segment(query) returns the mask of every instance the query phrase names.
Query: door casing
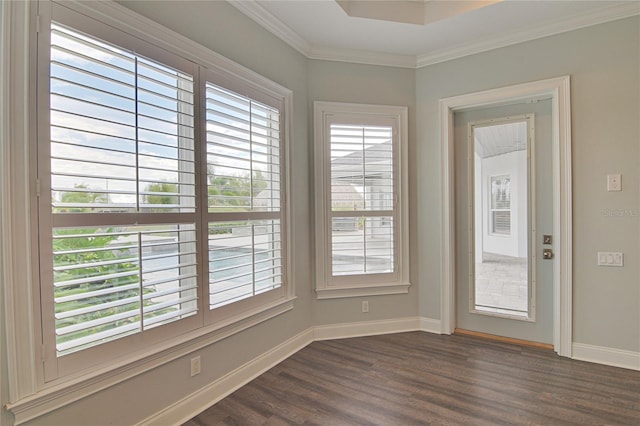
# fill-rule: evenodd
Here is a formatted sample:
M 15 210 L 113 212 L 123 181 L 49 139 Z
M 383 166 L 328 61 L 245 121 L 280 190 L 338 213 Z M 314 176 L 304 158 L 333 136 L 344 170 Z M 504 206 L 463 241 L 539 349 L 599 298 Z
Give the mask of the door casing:
M 454 142 L 454 112 L 462 110 L 483 107 L 499 106 L 545 99 L 551 99 L 552 107 L 552 156 L 553 194 L 553 234 L 556 242 L 554 246 L 556 254 L 553 259 L 553 336 L 554 350 L 561 356 L 572 357 L 572 208 L 571 153 L 570 76 L 554 78 L 446 98 L 440 99 L 440 125 L 442 202 L 441 207 L 441 292 L 440 299 L 441 321 L 441 334 L 452 334 L 455 328 L 455 227 Z

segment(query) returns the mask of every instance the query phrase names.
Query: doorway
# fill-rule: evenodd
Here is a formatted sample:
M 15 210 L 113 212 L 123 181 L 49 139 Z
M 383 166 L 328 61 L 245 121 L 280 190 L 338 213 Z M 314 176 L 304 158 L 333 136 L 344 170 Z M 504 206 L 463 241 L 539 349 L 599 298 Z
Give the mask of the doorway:
M 552 236 L 552 180 L 549 171 L 551 163 L 551 99 L 532 102 L 459 111 L 454 113 L 456 216 L 456 328 L 550 345 L 553 340 L 553 316 L 552 261 L 538 256 L 540 250 L 552 250 L 552 244 L 543 245 L 542 234 Z
M 461 110 L 504 105 L 550 99 L 552 107 L 552 163 L 549 172 L 552 176 L 553 224 L 554 247 L 552 288 L 553 296 L 553 348 L 559 355 L 571 357 L 572 327 L 572 260 L 571 163 L 570 79 L 566 76 L 440 99 L 441 130 L 440 135 L 442 157 L 441 220 L 441 266 L 440 271 L 441 283 L 440 306 L 441 310 L 440 329 L 442 334 L 452 334 L 456 326 L 456 304 L 455 300 L 456 260 L 455 220 L 456 210 L 454 147 L 454 113 Z

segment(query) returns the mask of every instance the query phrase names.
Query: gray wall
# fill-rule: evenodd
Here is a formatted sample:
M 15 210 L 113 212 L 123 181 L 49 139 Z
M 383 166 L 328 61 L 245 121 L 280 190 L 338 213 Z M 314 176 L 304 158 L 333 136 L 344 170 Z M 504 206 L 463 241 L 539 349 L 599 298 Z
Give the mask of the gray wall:
M 565 75 L 571 75 L 571 106 L 572 110 L 574 291 L 573 338 L 574 342 L 640 352 L 640 296 L 639 292 L 640 224 L 639 177 L 640 163 L 640 18 L 634 17 L 487 52 L 423 68 L 417 71 L 418 179 L 421 185 L 418 197 L 419 252 L 425 255 L 419 265 L 420 315 L 439 319 L 440 275 L 440 161 L 438 99 L 446 97 Z M 624 251 L 625 263 L 624 268 L 596 267 L 596 251 Z M 605 192 L 606 173 L 622 172 L 623 192 Z
M 195 378 L 187 377 L 189 357 L 177 360 L 66 407 L 32 423 L 46 425 L 103 423 L 132 424 L 179 400 L 312 325 L 416 316 L 439 319 L 440 275 L 440 163 L 438 98 L 567 74 L 572 74 L 572 102 L 574 173 L 574 242 L 575 246 L 574 291 L 574 338 L 578 342 L 640 352 L 639 237 L 639 185 L 640 153 L 639 17 L 611 23 L 414 70 L 308 60 L 224 2 L 159 2 L 127 1 L 122 4 L 293 90 L 294 98 L 294 125 L 292 145 L 294 252 L 294 282 L 298 298 L 292 311 L 201 350 L 203 372 Z M 409 136 L 411 287 L 409 295 L 369 297 L 370 314 L 360 314 L 360 298 L 318 301 L 313 296 L 313 235 L 312 104 L 314 100 L 409 105 Z M 596 268 L 595 251 L 624 251 L 625 268 Z M 624 190 L 619 193 L 604 192 L 605 173 L 622 172 Z M 2 374 L 1 392 L 6 391 L 6 375 Z M 1 354 L 3 373 L 6 353 Z M 623 211 L 623 217 L 610 216 Z
M 415 120 L 415 70 L 325 61 L 311 60 L 309 64 L 309 103 L 308 107 L 309 125 L 309 140 L 313 142 L 313 101 L 324 101 L 405 106 L 409 107 L 409 137 L 408 146 L 410 163 L 409 164 L 409 235 L 415 235 L 416 223 L 416 165 L 415 161 L 416 143 Z M 314 299 L 312 308 L 314 325 L 321 325 L 400 318 L 418 315 L 418 285 L 412 285 L 409 289 L 409 294 L 389 296 L 320 300 Z M 416 265 L 418 260 L 417 242 L 416 238 L 410 238 L 410 265 Z M 370 308 L 369 313 L 361 313 L 361 304 L 362 300 L 368 300 Z M 410 271 L 410 279 L 413 283 L 418 271 L 413 266 Z

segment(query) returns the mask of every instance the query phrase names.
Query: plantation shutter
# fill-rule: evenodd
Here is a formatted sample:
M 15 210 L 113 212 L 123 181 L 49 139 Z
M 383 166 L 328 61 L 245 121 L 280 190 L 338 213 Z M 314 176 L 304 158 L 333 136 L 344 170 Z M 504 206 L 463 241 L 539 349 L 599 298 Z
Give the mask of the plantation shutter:
M 197 291 L 194 146 L 194 84 L 193 75 L 57 24 L 52 24 L 50 58 L 50 124 L 49 165 L 52 232 L 49 237 L 52 267 L 42 276 L 52 284 L 55 309 L 55 342 L 58 357 L 194 315 L 197 311 Z
M 333 276 L 385 273 L 394 272 L 394 196 L 393 127 L 381 126 L 330 124 L 330 199 L 332 271 Z
M 206 119 L 208 206 L 209 216 L 209 302 L 212 310 L 246 298 L 281 288 L 283 280 L 281 212 L 281 106 L 277 103 L 271 105 L 221 87 L 208 81 L 206 87 Z
M 57 25 L 53 25 L 51 33 L 51 75 L 50 79 L 51 125 L 51 187 L 54 212 L 109 212 L 170 211 L 191 212 L 195 210 L 194 147 L 194 110 L 193 77 Z

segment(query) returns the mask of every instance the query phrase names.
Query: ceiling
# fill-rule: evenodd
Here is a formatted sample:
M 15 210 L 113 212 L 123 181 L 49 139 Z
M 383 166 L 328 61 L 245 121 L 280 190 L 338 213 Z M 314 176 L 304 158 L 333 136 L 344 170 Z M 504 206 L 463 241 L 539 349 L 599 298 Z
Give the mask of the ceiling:
M 455 0 L 357 0 L 353 1 L 315 0 L 229 0 L 230 4 L 309 58 L 413 68 L 420 67 L 533 39 L 640 14 L 640 1 L 556 0 L 552 1 L 494 0 L 459 1 Z

